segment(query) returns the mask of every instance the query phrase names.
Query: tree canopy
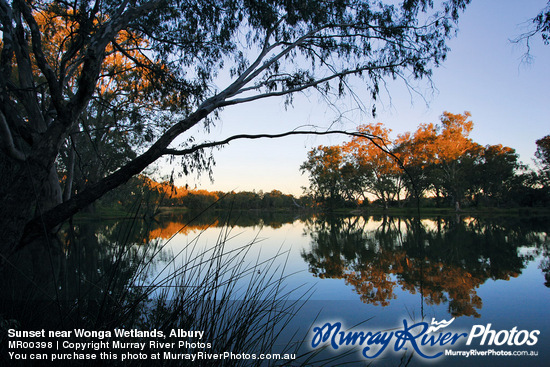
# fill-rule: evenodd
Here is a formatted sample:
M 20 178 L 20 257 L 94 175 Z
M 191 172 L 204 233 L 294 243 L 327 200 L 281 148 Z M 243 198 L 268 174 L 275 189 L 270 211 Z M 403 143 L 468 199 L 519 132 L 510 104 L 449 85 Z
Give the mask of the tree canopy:
M 51 1 L 0 0 L 1 35 L 0 56 L 0 126 L 1 130 L 0 177 L 0 196 L 2 200 L 2 237 L 8 250 L 46 231 L 51 233 L 61 222 L 140 172 L 163 155 L 183 156 L 184 169 L 203 168 L 210 163 L 200 144 L 194 145 L 193 137 L 185 134 L 197 124 L 212 125 L 218 110 L 234 105 L 274 97 L 283 97 L 291 104 L 293 94 L 311 89 L 330 99 L 345 95 L 351 78 L 357 78 L 375 100 L 385 78 L 415 79 L 430 77 L 432 68 L 443 61 L 449 49 L 445 43 L 453 34 L 458 15 L 470 0 L 448 0 L 435 5 L 430 0 L 406 0 L 400 3 L 359 0 L 318 1 L 302 0 L 229 0 L 191 1 L 179 0 Z M 71 188 L 75 155 L 86 163 L 84 151 L 115 149 L 121 156 L 107 164 L 104 158 L 97 160 L 98 172 L 80 180 L 77 191 Z M 65 177 L 66 195 L 62 198 L 57 172 L 59 167 Z M 182 148 L 171 146 L 180 135 L 188 140 Z M 218 88 L 213 81 L 223 75 L 228 84 Z
M 522 175 L 523 167 L 515 150 L 500 144 L 483 146 L 473 141 L 469 136 L 474 126 L 469 112 L 458 114 L 443 112 L 440 124 L 420 124 L 415 133 L 407 132 L 394 139 L 390 137 L 391 130 L 378 123 L 358 126 L 358 134 L 343 144 L 329 147 L 320 146 L 311 150 L 301 171 L 309 174 L 310 184 L 309 191 L 318 203 L 332 208 L 336 202 L 341 205 L 366 203 L 376 201 L 385 208 L 391 205 L 404 205 L 412 197 L 435 197 L 438 206 L 441 199 L 451 206 L 460 209 L 463 203 L 488 205 L 519 204 L 518 190 L 526 191 L 525 182 L 529 175 Z M 537 156 L 544 157 L 544 138 L 537 142 L 539 149 Z M 330 155 L 318 152 L 340 152 L 336 159 Z M 322 194 L 332 189 L 330 196 Z

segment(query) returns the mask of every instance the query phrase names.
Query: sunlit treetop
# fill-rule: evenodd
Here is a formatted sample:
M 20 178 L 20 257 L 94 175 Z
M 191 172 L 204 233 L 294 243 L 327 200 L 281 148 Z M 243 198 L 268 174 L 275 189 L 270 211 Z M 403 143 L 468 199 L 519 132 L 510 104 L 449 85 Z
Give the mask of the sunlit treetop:
M 413 134 L 407 133 L 400 135 L 397 140 L 399 148 L 396 153 L 404 162 L 421 166 L 425 166 L 432 163 L 446 163 L 454 161 L 469 152 L 479 148 L 478 144 L 473 142 L 469 137 L 474 125 L 470 119 L 471 115 L 468 111 L 461 114 L 453 114 L 448 112 L 444 112 L 441 117 L 441 125 L 435 125 L 431 123 L 427 124 L 421 124 Z
M 104 49 L 104 57 L 96 87 L 96 95 L 107 99 L 125 94 L 123 99 L 127 101 L 155 101 L 160 107 L 168 105 L 166 100 L 159 97 L 163 87 L 158 79 L 161 74 L 165 78 L 171 77 L 171 72 L 166 65 L 150 59 L 150 42 L 142 37 L 139 32 L 128 29 L 121 29 Z M 83 20 L 77 9 L 61 9 L 56 6 L 44 6 L 34 11 L 33 15 L 42 36 L 42 51 L 47 62 L 57 75 L 64 78 L 61 82 L 66 83 L 68 97 L 76 91 L 77 79 L 82 72 L 83 64 L 86 57 L 86 48 L 80 47 L 85 41 L 83 37 L 84 27 L 89 27 L 88 32 L 96 31 L 100 24 L 108 21 L 108 16 L 99 14 L 95 17 L 88 20 L 92 24 L 82 25 Z M 172 106 L 177 102 L 173 99 L 169 99 Z M 35 66 L 35 73 L 40 73 L 39 69 Z
M 359 167 L 363 167 L 376 172 L 379 175 L 388 175 L 393 173 L 400 172 L 400 168 L 394 157 L 387 153 L 393 149 L 393 142 L 390 138 L 391 129 L 384 127 L 382 123 L 360 125 L 357 129 L 357 132 L 373 138 L 369 139 L 365 137 L 357 136 L 352 137 L 351 141 L 344 144 L 343 148 L 346 153 L 348 153 L 352 161 Z

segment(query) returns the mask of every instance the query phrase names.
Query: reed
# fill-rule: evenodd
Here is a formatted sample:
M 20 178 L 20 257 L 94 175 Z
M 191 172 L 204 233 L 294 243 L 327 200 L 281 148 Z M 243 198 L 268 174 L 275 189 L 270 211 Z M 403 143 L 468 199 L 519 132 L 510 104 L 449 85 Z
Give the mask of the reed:
M 65 360 L 52 365 L 140 365 L 249 366 L 272 365 L 307 365 L 317 353 L 303 352 L 302 343 L 305 335 L 288 333 L 293 318 L 307 299 L 312 290 L 306 288 L 290 289 L 285 288 L 285 279 L 293 274 L 284 274 L 288 254 L 281 250 L 274 256 L 264 259 L 247 260 L 250 250 L 259 243 L 257 238 L 239 246 L 227 246 L 239 240 L 228 221 L 221 232 L 215 245 L 204 249 L 200 241 L 202 233 L 198 234 L 176 253 L 170 253 L 169 245 L 172 240 L 136 241 L 136 233 L 147 233 L 147 223 L 139 219 L 140 207 L 136 205 L 133 216 L 111 226 L 103 233 L 95 233 L 92 243 L 78 243 L 85 229 L 81 226 L 69 226 L 63 234 L 64 243 L 55 256 L 62 265 L 59 269 L 51 269 L 52 279 L 46 287 L 27 278 L 27 287 L 36 288 L 25 296 L 10 300 L 3 298 L 3 309 L 8 313 L 3 313 L 2 328 L 13 327 L 22 329 L 75 330 L 96 331 L 106 336 L 101 340 L 112 344 L 117 338 L 113 330 L 118 329 L 162 332 L 166 338 L 157 339 L 134 337 L 125 337 L 123 342 L 146 342 L 146 360 L 120 361 L 120 355 L 127 350 L 100 350 L 86 349 L 86 353 L 117 352 L 119 358 L 84 361 Z M 201 351 L 209 355 L 230 353 L 230 358 L 221 359 L 203 359 L 198 362 L 184 359 L 183 355 Z M 175 331 L 202 331 L 202 339 L 169 337 Z M 246 357 L 273 353 L 286 354 L 287 359 L 254 360 Z M 8 360 L 4 342 L 1 358 L 10 365 L 36 365 L 28 360 L 17 361 Z M 176 348 L 160 349 L 148 344 L 152 340 L 175 343 Z M 70 342 L 90 342 L 98 339 L 76 336 L 72 332 Z M 151 355 L 158 353 L 160 359 L 152 360 Z M 282 331 L 288 336 L 283 340 Z

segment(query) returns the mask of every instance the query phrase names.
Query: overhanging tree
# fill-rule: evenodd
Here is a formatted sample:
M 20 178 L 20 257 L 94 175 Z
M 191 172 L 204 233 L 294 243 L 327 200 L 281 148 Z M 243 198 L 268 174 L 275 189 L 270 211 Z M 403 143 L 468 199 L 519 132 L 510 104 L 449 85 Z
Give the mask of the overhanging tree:
M 531 58 L 530 53 L 530 42 L 532 38 L 540 34 L 541 38 L 545 45 L 550 44 L 550 1 L 548 1 L 546 7 L 541 10 L 535 17 L 530 20 L 530 24 L 527 26 L 528 30 L 513 41 L 516 43 L 525 42 L 527 49 L 524 59 L 528 62 Z
M 48 1 L 0 0 L 0 10 L 2 38 L 0 58 L 0 127 L 1 139 L 0 168 L 0 210 L 2 253 L 8 253 L 44 234 L 51 236 L 59 224 L 106 193 L 125 182 L 161 157 L 167 155 L 189 156 L 196 165 L 200 146 L 177 150 L 171 144 L 199 123 L 210 124 L 218 111 L 222 108 L 272 97 L 284 97 L 290 102 L 295 94 L 312 88 L 328 98 L 344 95 L 351 78 L 357 78 L 375 99 L 384 78 L 401 78 L 405 81 L 430 76 L 432 67 L 443 61 L 448 51 L 446 40 L 451 36 L 459 13 L 470 0 L 450 0 L 434 6 L 430 0 L 406 0 L 400 3 L 382 4 L 376 1 L 343 0 L 329 1 L 218 0 L 194 2 L 178 0 Z M 75 195 L 62 202 L 56 171 L 56 162 L 61 150 L 93 99 L 101 93 L 99 86 L 116 77 L 109 71 L 109 58 L 114 55 L 128 59 L 127 66 L 148 80 L 150 88 L 139 91 L 149 98 L 157 100 L 164 111 L 172 111 L 167 126 L 156 134 L 152 143 L 143 147 L 138 156 L 126 162 L 99 181 L 86 185 Z M 58 45 L 38 20 L 46 13 L 54 13 L 56 21 L 70 25 L 70 29 Z M 230 80 L 225 88 L 215 89 L 212 82 L 220 73 L 227 73 Z M 135 103 L 130 94 L 117 96 L 115 103 Z M 153 122 L 160 116 L 152 113 L 139 118 Z M 121 42 L 121 34 L 144 42 Z

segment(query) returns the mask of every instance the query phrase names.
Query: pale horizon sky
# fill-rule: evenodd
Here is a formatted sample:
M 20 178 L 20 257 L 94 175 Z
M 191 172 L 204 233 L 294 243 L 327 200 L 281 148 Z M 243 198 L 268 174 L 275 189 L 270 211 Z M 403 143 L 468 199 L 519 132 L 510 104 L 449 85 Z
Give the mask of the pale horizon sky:
M 474 0 L 460 17 L 458 35 L 449 42 L 451 50 L 442 66 L 433 70 L 434 92 L 424 83 L 418 84 L 425 90 L 422 97 L 410 93 L 402 83 L 388 83 L 389 94 L 382 95 L 382 104 L 377 103 L 377 118 L 354 110 L 345 112 L 342 119 L 335 123 L 334 128 L 352 130 L 358 125 L 379 121 L 392 130 L 392 137 L 407 131 L 414 131 L 420 123 L 438 123 L 442 112 L 460 113 L 471 111 L 474 128 L 470 138 L 481 145 L 502 144 L 516 149 L 523 163 L 532 165 L 537 140 L 550 133 L 550 103 L 547 98 L 550 81 L 550 45 L 544 45 L 539 34 L 531 42 L 532 62 L 528 64 L 521 62 L 526 50 L 525 44 L 514 44 L 510 41 L 525 31 L 526 22 L 546 6 L 547 0 L 506 1 Z M 275 189 L 298 196 L 302 194 L 301 186 L 308 186 L 308 177 L 300 174 L 299 169 L 310 149 L 319 145 L 334 145 L 346 141 L 345 137 L 294 136 L 275 140 L 238 140 L 219 150 L 214 151 L 213 184 L 205 174 L 198 178 L 193 174 L 176 180 L 176 185 L 195 187 L 212 191 L 270 191 Z M 301 125 L 313 125 L 326 128 L 335 122 L 338 113 L 329 107 L 314 93 L 295 97 L 294 107 L 285 108 L 281 99 L 270 99 L 230 107 L 220 113 L 220 119 L 206 139 L 218 140 L 240 133 L 279 133 L 292 130 Z M 340 105 L 341 112 L 352 106 L 344 100 Z M 161 164 L 165 173 L 172 169 Z

